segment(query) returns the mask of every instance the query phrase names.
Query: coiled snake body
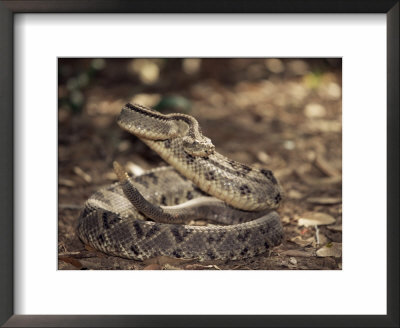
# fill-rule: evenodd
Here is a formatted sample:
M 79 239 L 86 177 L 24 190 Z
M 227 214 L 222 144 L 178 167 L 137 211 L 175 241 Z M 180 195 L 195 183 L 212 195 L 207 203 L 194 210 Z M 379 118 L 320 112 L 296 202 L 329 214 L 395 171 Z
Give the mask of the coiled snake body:
M 113 163 L 119 182 L 99 190 L 89 198 L 79 218 L 77 232 L 82 241 L 103 252 L 121 257 L 139 260 L 164 255 L 179 258 L 196 258 L 200 260 L 227 259 L 240 259 L 260 254 L 281 242 L 283 231 L 278 214 L 274 211 L 279 205 L 282 198 L 282 191 L 272 172 L 268 170 L 258 170 L 229 159 L 217 153 L 210 139 L 203 136 L 196 120 L 189 115 L 179 114 L 164 115 L 151 109 L 138 105 L 127 104 L 122 110 L 117 122 L 122 128 L 135 135 L 156 152 L 171 166 L 151 170 L 139 176 L 129 177 L 118 163 Z M 205 219 L 219 225 L 210 224 L 206 226 L 186 225 L 190 220 Z

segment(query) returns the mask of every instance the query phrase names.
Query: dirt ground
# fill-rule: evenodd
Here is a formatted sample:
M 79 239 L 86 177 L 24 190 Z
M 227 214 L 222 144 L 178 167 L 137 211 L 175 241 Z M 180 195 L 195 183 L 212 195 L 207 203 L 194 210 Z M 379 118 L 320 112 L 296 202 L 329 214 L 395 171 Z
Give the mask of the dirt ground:
M 334 270 L 342 268 L 342 155 L 341 59 L 186 59 L 60 59 L 59 63 L 58 196 L 59 215 L 58 226 L 58 268 L 64 270 L 119 269 L 204 269 L 217 270 L 222 269 L 243 270 L 250 269 L 273 270 L 302 269 L 323 269 Z M 114 119 L 127 101 L 154 107 L 164 113 L 179 112 L 190 114 L 198 120 L 204 134 L 212 140 L 218 152 L 237 161 L 259 168 L 268 168 L 274 172 L 285 192 L 284 202 L 279 210 L 285 234 L 282 244 L 261 255 L 241 261 L 199 261 L 158 258 L 142 262 L 105 255 L 83 244 L 76 235 L 75 230 L 78 217 L 86 199 L 100 187 L 116 181 L 111 164 L 115 159 L 129 170 L 154 168 L 165 164 L 158 156 L 135 137 L 121 130 Z

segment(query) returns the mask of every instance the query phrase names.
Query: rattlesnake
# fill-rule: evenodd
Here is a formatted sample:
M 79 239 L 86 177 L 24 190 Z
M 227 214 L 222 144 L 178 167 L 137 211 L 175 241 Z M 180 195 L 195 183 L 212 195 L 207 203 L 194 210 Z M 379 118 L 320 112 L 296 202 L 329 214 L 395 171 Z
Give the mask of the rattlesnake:
M 281 242 L 283 231 L 279 216 L 275 210 L 279 206 L 282 199 L 281 187 L 271 171 L 263 169 L 259 170 L 229 159 L 216 152 L 211 140 L 203 136 L 197 121 L 191 116 L 183 114 L 171 114 L 165 115 L 144 106 L 127 104 L 122 110 L 117 121 L 122 128 L 135 135 L 156 152 L 171 166 L 154 169 L 135 177 L 130 177 L 118 163 L 114 163 L 114 169 L 120 181 L 97 191 L 88 199 L 78 221 L 77 234 L 83 242 L 105 253 L 131 259 L 140 260 L 162 255 L 179 258 L 195 258 L 200 260 L 227 259 L 242 259 L 262 253 Z M 184 224 L 188 221 L 202 219 L 218 224 L 203 226 Z

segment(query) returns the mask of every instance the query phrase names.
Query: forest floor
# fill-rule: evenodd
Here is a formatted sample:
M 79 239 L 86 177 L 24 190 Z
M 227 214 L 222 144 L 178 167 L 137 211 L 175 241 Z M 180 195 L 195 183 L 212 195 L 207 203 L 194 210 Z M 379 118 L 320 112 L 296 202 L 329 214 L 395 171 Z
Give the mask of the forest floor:
M 83 79 L 80 72 L 88 65 L 88 61 L 71 59 L 59 62 L 60 77 L 59 81 L 58 200 L 58 268 L 66 270 L 87 269 L 140 269 L 240 269 L 282 270 L 289 269 L 342 269 L 342 146 L 341 75 L 340 66 L 318 62 L 298 60 L 204 60 L 199 72 L 190 71 L 190 64 L 175 60 L 163 67 L 156 82 L 146 80 L 149 62 L 131 63 L 127 60 L 107 60 L 107 65 L 92 82 L 74 85 Z M 77 236 L 75 231 L 78 217 L 86 200 L 99 188 L 117 181 L 112 169 L 112 162 L 116 160 L 128 168 L 139 166 L 145 170 L 166 164 L 138 139 L 121 130 L 116 123 L 116 116 L 127 101 L 156 107 L 163 112 L 183 112 L 194 116 L 199 122 L 204 135 L 211 139 L 218 152 L 234 160 L 259 168 L 268 168 L 274 172 L 285 192 L 284 200 L 279 210 L 285 234 L 282 244 L 261 255 L 244 260 L 232 261 L 211 261 L 181 260 L 166 258 L 157 258 L 142 262 L 109 256 L 84 245 Z M 132 76 L 127 79 L 123 70 L 128 66 L 133 70 Z M 177 66 L 186 68 L 177 72 Z

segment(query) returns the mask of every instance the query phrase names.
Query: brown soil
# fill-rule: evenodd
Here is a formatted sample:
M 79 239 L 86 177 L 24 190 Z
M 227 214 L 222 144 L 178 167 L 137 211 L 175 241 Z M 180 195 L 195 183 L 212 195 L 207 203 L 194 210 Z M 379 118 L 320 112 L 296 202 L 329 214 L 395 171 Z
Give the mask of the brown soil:
M 341 269 L 342 217 L 341 195 L 342 141 L 341 116 L 341 61 L 332 59 L 222 59 L 184 60 L 178 59 L 156 60 L 109 59 L 105 60 L 79 59 L 60 59 L 59 64 L 59 138 L 58 142 L 59 178 L 59 214 L 58 237 L 59 269 L 259 269 L 263 270 L 302 269 Z M 131 162 L 145 169 L 165 165 L 159 157 L 136 138 L 122 131 L 115 122 L 115 117 L 126 102 L 135 102 L 156 107 L 163 112 L 185 112 L 197 118 L 205 135 L 211 138 L 218 152 L 235 160 L 260 168 L 272 169 L 285 191 L 284 203 L 279 210 L 285 232 L 283 243 L 266 254 L 240 261 L 212 261 L 204 262 L 159 258 L 142 262 L 105 255 L 84 245 L 75 234 L 77 219 L 85 201 L 95 190 L 116 180 L 111 164 L 115 160 L 129 167 Z M 329 219 L 331 223 L 307 226 L 301 225 L 303 218 L 317 220 Z

